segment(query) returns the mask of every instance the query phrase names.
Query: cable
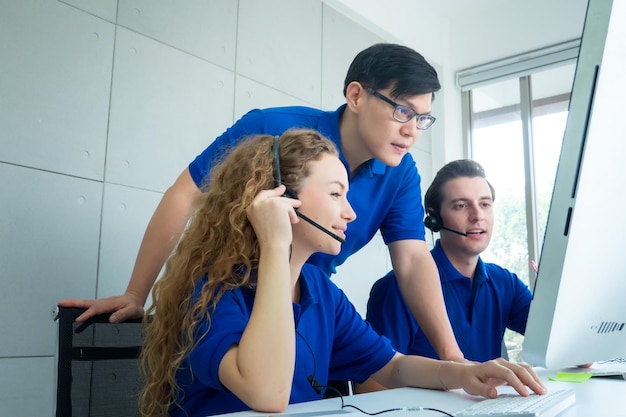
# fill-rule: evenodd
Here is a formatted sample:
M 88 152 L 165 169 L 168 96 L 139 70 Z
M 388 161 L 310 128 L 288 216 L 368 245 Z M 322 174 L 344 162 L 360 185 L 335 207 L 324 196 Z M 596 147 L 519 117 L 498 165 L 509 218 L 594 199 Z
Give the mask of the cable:
M 313 350 L 307 339 L 296 329 L 296 334 L 300 336 L 305 343 L 312 355 L 313 361 L 313 373 L 306 378 L 316 393 L 321 394 L 324 389 L 333 391 L 338 394 L 341 401 L 341 409 L 348 408 L 352 408 L 366 415 L 373 416 L 389 412 L 398 411 L 433 411 L 438 412 L 450 417 L 454 417 L 453 415 L 439 409 L 416 406 L 410 406 L 387 409 L 375 412 L 368 412 L 352 404 L 345 404 L 343 394 L 335 387 L 327 385 L 321 385 L 317 380 L 315 376 L 316 374 L 316 358 Z
M 306 338 L 296 329 L 295 331 L 298 336 L 302 339 L 307 347 L 311 353 L 313 361 L 313 373 L 306 377 L 311 386 L 317 394 L 321 394 L 326 387 L 320 384 L 316 379 L 316 369 L 317 367 L 316 362 L 316 358 L 312 347 Z
M 441 410 L 433 408 L 416 406 L 409 406 L 393 408 L 382 410 L 375 412 L 368 412 L 354 405 L 350 404 L 345 404 L 343 394 L 338 390 L 334 387 L 330 386 L 326 386 L 322 387 L 335 391 L 338 395 L 341 401 L 341 409 L 348 408 L 352 408 L 362 413 L 370 416 L 374 416 L 385 413 L 389 412 L 398 411 L 433 411 L 441 413 L 447 416 L 453 417 L 453 415 Z
M 435 411 L 450 417 L 453 417 L 453 415 L 441 410 L 433 408 L 427 407 L 414 406 L 400 407 L 382 410 L 377 412 L 368 412 L 354 405 L 350 404 L 344 404 L 344 400 L 342 395 L 340 395 L 342 404 L 341 408 L 351 408 L 355 409 L 360 412 L 370 416 L 373 416 L 389 412 L 398 411 L 409 411 L 407 412 L 416 411 Z

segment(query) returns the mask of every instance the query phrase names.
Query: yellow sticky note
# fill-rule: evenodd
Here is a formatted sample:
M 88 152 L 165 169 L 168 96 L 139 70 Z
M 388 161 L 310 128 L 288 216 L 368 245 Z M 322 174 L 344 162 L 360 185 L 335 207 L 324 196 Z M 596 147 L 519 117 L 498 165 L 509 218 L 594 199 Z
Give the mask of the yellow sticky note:
M 552 381 L 567 382 L 573 382 L 578 383 L 583 382 L 591 378 L 594 375 L 591 373 L 584 373 L 562 372 L 558 372 L 556 377 L 549 377 L 548 379 Z

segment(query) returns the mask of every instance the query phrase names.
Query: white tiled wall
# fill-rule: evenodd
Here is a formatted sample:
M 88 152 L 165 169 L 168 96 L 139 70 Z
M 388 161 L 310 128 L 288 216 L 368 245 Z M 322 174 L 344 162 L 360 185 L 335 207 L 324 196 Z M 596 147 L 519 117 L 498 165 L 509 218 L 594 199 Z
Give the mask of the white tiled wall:
M 235 120 L 254 107 L 305 105 L 333 109 L 343 102 L 341 91 L 347 67 L 358 50 L 384 39 L 318 0 L 123 0 L 0 0 L 0 269 L 0 392 L 0 416 L 52 416 L 54 412 L 56 324 L 50 313 L 60 298 L 90 298 L 118 294 L 125 289 L 145 227 L 163 192 L 198 153 Z M 390 268 L 386 248 L 379 238 L 341 267 L 335 281 L 343 288 L 363 313 L 370 284 Z M 416 152 L 418 163 L 430 164 L 429 147 L 420 143 Z

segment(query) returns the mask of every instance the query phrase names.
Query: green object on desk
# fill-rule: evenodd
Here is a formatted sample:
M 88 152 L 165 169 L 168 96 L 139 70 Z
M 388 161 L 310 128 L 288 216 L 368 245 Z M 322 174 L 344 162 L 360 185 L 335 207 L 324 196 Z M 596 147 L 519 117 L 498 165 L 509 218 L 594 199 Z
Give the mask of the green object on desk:
M 552 381 L 567 382 L 571 382 L 580 383 L 586 381 L 594 375 L 591 373 L 584 373 L 562 372 L 558 372 L 556 377 L 548 377 L 548 379 Z

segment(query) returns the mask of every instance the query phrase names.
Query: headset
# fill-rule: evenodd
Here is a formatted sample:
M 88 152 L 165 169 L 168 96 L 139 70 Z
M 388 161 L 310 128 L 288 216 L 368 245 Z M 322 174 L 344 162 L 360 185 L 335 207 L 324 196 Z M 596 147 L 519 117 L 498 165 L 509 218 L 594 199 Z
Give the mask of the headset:
M 432 209 L 428 209 L 428 214 L 424 220 L 424 225 L 433 232 L 438 232 L 441 230 L 445 230 L 467 237 L 467 233 L 448 228 L 444 226 L 440 215 Z
M 279 138 L 280 137 L 274 135 L 273 148 L 273 161 L 274 183 L 275 187 L 282 185 L 282 182 L 280 170 Z M 295 209 L 295 211 L 298 217 L 325 233 L 341 243 L 344 244 L 345 240 L 341 237 L 327 229 Z M 287 188 L 283 196 L 288 198 L 297 199 L 297 194 L 294 190 Z

